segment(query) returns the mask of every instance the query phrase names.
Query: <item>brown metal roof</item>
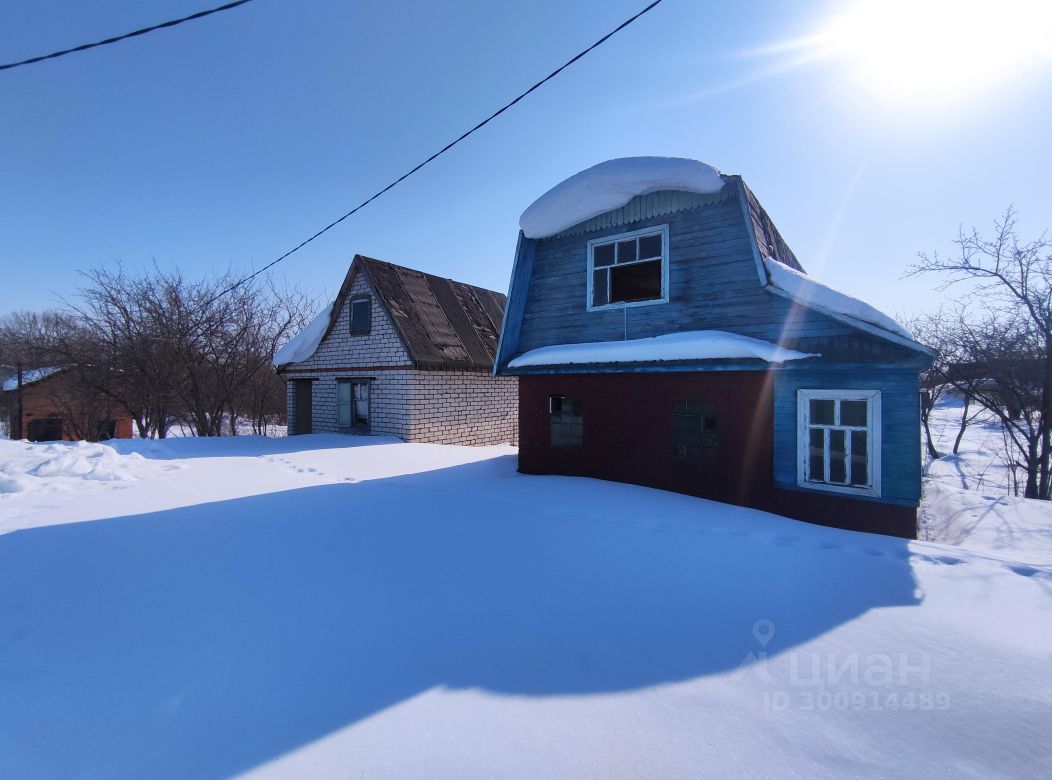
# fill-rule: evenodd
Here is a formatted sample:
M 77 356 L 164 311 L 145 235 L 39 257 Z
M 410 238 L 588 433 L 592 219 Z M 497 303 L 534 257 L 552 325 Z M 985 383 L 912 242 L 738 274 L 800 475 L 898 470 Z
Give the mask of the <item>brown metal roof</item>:
M 506 300 L 503 294 L 356 254 L 337 300 L 340 304 L 348 291 L 355 271 L 359 269 L 367 275 L 377 295 L 389 314 L 415 366 L 424 369 L 490 371 L 493 366 Z M 332 328 L 340 308 L 338 304 L 333 310 Z

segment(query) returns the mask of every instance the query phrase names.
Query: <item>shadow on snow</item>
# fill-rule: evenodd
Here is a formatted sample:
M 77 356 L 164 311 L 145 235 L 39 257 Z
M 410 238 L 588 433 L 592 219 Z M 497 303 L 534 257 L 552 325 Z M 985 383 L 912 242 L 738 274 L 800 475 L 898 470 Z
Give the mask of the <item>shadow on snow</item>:
M 0 539 L 0 775 L 217 776 L 248 770 L 435 686 L 528 696 L 624 691 L 733 670 L 759 648 L 754 632 L 756 620 L 771 620 L 778 630 L 765 651 L 780 653 L 879 606 L 917 604 L 914 579 L 905 556 L 878 559 L 829 552 L 818 545 L 773 543 L 705 530 L 712 517 L 784 530 L 800 526 L 759 513 L 639 488 L 583 480 L 495 476 L 492 461 L 390 479 L 313 487 L 121 518 L 15 532 Z M 689 517 L 696 529 L 646 527 L 646 508 L 663 516 Z M 906 551 L 905 541 L 881 538 L 880 544 Z M 504 458 L 503 473 L 513 476 L 513 458 Z

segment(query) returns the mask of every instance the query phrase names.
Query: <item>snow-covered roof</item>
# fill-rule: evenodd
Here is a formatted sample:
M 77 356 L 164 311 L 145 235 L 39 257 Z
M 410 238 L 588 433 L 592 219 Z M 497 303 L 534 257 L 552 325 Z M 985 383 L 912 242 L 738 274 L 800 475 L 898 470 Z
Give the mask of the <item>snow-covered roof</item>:
M 857 322 L 865 323 L 906 339 L 913 341 L 914 337 L 909 331 L 892 318 L 864 302 L 830 287 L 777 261 L 767 258 L 764 263 L 771 285 L 785 293 L 791 298 L 805 305 L 811 305 Z
M 292 363 L 303 361 L 313 355 L 327 330 L 334 304 L 330 304 L 320 313 L 298 334 L 275 352 L 272 363 L 278 367 Z
M 665 190 L 676 190 L 704 194 L 714 194 L 722 189 L 724 182 L 719 170 L 707 164 L 693 159 L 662 157 L 628 157 L 605 161 L 574 175 L 555 186 L 531 204 L 520 217 L 520 227 L 527 238 L 536 239 L 549 237 L 583 221 L 623 206 L 637 196 Z
M 667 334 L 654 337 L 628 340 L 555 345 L 530 350 L 510 361 L 509 368 L 560 365 L 726 359 L 758 359 L 775 363 L 818 356 L 781 347 L 769 342 L 733 333 L 713 330 L 702 330 Z
M 23 386 L 30 385 L 62 370 L 62 366 L 56 367 L 46 367 L 34 369 L 30 369 L 23 371 Z M 7 392 L 16 390 L 18 386 L 17 375 L 13 375 L 4 380 L 3 385 L 3 391 Z

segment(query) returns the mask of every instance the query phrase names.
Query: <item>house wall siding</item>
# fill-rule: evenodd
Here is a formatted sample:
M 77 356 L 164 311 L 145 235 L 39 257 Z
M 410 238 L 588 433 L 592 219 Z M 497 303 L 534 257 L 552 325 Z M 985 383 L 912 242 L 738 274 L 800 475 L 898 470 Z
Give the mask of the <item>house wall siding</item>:
M 738 194 L 722 201 L 584 234 L 576 234 L 534 242 L 530 277 L 525 282 L 522 322 L 516 345 L 518 353 L 553 344 L 642 338 L 684 330 L 719 329 L 789 345 L 806 345 L 806 340 L 858 334 L 850 327 L 763 290 L 757 271 L 750 232 Z M 669 303 L 587 312 L 587 241 L 660 224 L 669 224 Z
M 702 373 L 535 375 L 520 377 L 519 409 L 520 419 L 519 470 L 525 473 L 585 476 L 644 485 L 747 506 L 764 507 L 768 504 L 772 482 L 771 417 L 771 386 L 767 372 L 751 371 Z M 672 438 L 672 407 L 675 400 L 698 400 L 716 404 L 718 446 L 699 461 L 687 461 L 674 456 Z M 583 441 L 580 449 L 559 449 L 551 447 L 549 397 L 562 396 L 583 402 Z
M 788 370 L 775 372 L 774 425 L 775 485 L 781 488 L 809 493 L 822 492 L 800 488 L 797 484 L 797 390 L 802 389 L 869 389 L 881 391 L 881 445 L 882 488 L 880 497 L 860 500 L 916 507 L 920 499 L 921 457 L 919 387 L 917 369 L 876 369 L 864 367 L 843 367 Z

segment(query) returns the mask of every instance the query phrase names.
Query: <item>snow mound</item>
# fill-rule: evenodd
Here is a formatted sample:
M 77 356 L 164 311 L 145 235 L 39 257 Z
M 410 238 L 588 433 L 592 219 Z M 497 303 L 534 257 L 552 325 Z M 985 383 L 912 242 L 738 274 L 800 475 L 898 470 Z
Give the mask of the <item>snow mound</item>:
M 144 477 L 155 476 L 161 469 L 137 453 L 122 455 L 107 445 L 84 442 L 41 444 L 24 442 L 0 442 L 0 494 L 29 493 L 57 489 L 80 489 L 86 482 L 117 483 L 129 483 Z
M 330 304 L 320 313 L 298 334 L 286 344 L 276 351 L 272 363 L 278 367 L 305 360 L 314 354 L 327 329 L 334 304 Z
M 61 366 L 56 367 L 45 367 L 36 369 L 32 369 L 23 371 L 23 387 L 41 380 L 61 370 Z M 17 375 L 4 379 L 3 386 L 3 391 L 8 392 L 16 390 L 18 385 L 17 379 Z
M 510 361 L 509 368 L 571 364 L 638 362 L 651 362 L 685 360 L 759 358 L 768 362 L 780 362 L 818 356 L 781 347 L 769 342 L 723 331 L 707 330 L 667 334 L 655 337 L 629 340 L 556 345 L 543 347 L 528 351 Z
M 841 315 L 876 327 L 907 339 L 914 340 L 913 334 L 892 318 L 866 303 L 830 287 L 775 260 L 765 259 L 764 261 L 771 284 L 802 304 L 812 304 Z
M 520 217 L 520 227 L 527 238 L 536 239 L 549 237 L 590 218 L 625 205 L 634 197 L 664 190 L 677 190 L 703 194 L 714 194 L 722 189 L 724 182 L 718 169 L 697 160 L 666 157 L 628 157 L 605 161 L 580 172 L 556 185 L 527 208 Z

